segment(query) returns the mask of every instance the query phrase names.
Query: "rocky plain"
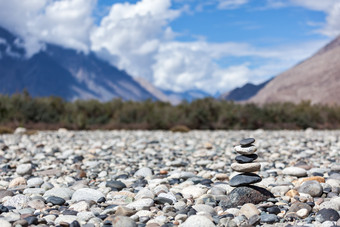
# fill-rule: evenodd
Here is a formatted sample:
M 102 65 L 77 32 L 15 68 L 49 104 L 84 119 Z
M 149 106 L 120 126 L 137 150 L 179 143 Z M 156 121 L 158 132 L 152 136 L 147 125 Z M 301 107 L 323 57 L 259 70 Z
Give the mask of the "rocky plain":
M 339 158 L 340 144 L 340 131 L 319 131 L 310 129 L 298 131 L 191 131 L 187 133 L 176 133 L 165 131 L 70 131 L 63 129 L 56 131 L 39 131 L 33 134 L 28 134 L 22 129 L 13 134 L 0 135 L 0 226 L 80 226 L 89 227 L 104 226 L 141 227 L 178 226 L 182 227 L 243 226 L 340 226 L 340 162 Z M 261 164 L 260 170 L 256 172 L 262 179 L 254 185 L 271 193 L 264 193 L 260 190 L 237 190 L 228 183 L 237 173 L 230 167 L 238 154 L 233 150 L 242 138 L 254 137 L 258 157 L 256 162 Z

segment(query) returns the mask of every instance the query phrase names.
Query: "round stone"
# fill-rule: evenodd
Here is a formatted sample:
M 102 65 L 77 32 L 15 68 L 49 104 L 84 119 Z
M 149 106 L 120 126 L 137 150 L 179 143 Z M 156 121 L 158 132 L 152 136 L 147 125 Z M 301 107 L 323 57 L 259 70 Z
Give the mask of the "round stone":
M 235 160 L 239 163 L 250 163 L 257 159 L 258 157 L 258 155 L 254 154 L 250 154 L 252 155 L 242 155 L 236 156 Z
M 272 193 L 265 189 L 260 187 L 254 186 L 241 186 L 243 187 L 238 187 L 234 189 L 224 198 L 220 201 L 219 206 L 223 207 L 224 208 L 234 208 L 238 206 L 241 206 L 247 203 L 250 203 L 257 204 L 261 202 L 266 201 L 270 198 L 274 197 Z
M 17 174 L 21 175 L 25 175 L 33 173 L 32 172 L 32 165 L 30 164 L 20 164 L 22 165 L 18 165 L 16 169 Z
M 323 208 L 325 209 L 321 209 L 317 214 L 315 218 L 317 222 L 318 221 L 322 223 L 326 221 L 336 221 L 340 218 L 339 214 L 336 210 L 332 209 L 327 209 Z
M 126 186 L 123 182 L 119 181 L 113 181 L 115 180 L 106 182 L 106 187 L 114 188 L 118 190 L 123 190 L 121 189 L 126 188 Z
M 114 216 L 113 222 L 112 220 L 113 226 L 117 226 L 118 227 L 118 226 L 131 227 L 135 227 L 137 226 L 135 222 L 131 218 L 123 216 L 116 216 L 115 218 Z
M 302 177 L 307 176 L 307 171 L 305 169 L 298 167 L 288 167 L 284 169 L 283 169 L 282 173 L 286 175 L 294 176 L 298 177 Z
M 239 174 L 235 176 L 229 181 L 229 185 L 233 187 L 245 186 L 256 183 L 260 182 L 262 179 L 259 175 L 252 173 L 246 173 L 242 174 Z
M 272 223 L 279 222 L 279 218 L 274 214 L 268 214 L 265 213 L 261 214 L 261 223 L 274 224 Z
M 247 203 L 243 205 L 240 210 L 240 214 L 245 215 L 248 219 L 254 215 L 259 215 L 260 213 L 259 211 L 254 204 L 250 203 Z
M 231 166 L 231 168 L 235 171 L 239 172 L 243 172 L 247 173 L 259 171 L 261 167 L 261 164 L 259 163 L 242 163 L 244 164 L 237 163 L 233 163 Z
M 103 193 L 97 190 L 89 188 L 81 188 L 74 192 L 74 194 L 72 196 L 72 200 L 75 201 L 80 201 L 84 200 L 85 201 L 89 200 L 96 201 L 100 198 L 103 197 L 105 197 Z
M 191 226 L 200 227 L 213 227 L 215 226 L 213 222 L 211 220 L 204 216 L 197 215 L 193 215 L 189 217 L 184 223 L 179 226 L 182 227 L 193 227 Z
M 312 196 L 313 197 L 318 197 L 322 195 L 323 191 L 323 189 L 320 183 L 316 181 L 312 180 L 314 181 L 307 181 L 305 182 L 299 187 L 298 192 L 308 194 Z
M 257 151 L 257 147 L 253 145 L 245 147 L 244 147 L 240 145 L 236 146 L 235 145 L 234 150 L 238 153 L 244 155 L 249 155 L 253 154 Z
M 47 198 L 46 201 L 48 203 L 52 203 L 54 205 L 63 205 L 66 201 L 62 198 L 54 196 L 51 196 Z
M 255 139 L 253 138 L 244 138 L 246 139 L 242 139 L 240 142 L 241 147 L 242 146 L 246 146 L 250 145 L 255 142 Z

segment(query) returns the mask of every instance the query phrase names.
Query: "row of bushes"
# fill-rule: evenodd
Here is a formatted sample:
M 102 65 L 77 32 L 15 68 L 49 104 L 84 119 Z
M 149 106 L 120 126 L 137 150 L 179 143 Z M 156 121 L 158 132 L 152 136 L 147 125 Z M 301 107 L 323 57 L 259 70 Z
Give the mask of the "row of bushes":
M 95 100 L 68 102 L 56 97 L 34 98 L 25 93 L 8 96 L 0 96 L 0 125 L 13 128 L 21 126 L 38 129 L 54 129 L 62 127 L 74 129 L 169 129 L 177 125 L 183 125 L 193 129 L 255 129 L 259 128 L 270 129 L 303 129 L 309 127 L 323 129 L 331 129 L 340 128 L 340 106 L 313 105 L 309 102 L 303 102 L 299 104 L 287 103 L 276 103 L 260 106 L 253 104 L 239 104 L 228 101 L 221 101 L 210 98 L 197 100 L 190 103 L 184 102 L 176 106 L 167 103 L 149 100 L 141 102 L 125 101 L 118 99 L 103 103 Z

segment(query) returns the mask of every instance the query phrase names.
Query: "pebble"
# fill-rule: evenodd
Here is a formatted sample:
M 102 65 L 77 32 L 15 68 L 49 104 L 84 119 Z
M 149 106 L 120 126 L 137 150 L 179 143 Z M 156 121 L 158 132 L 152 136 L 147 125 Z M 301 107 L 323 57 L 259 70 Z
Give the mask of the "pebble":
M 33 135 L 0 135 L 0 155 L 2 159 L 0 179 L 1 220 L 0 226 L 13 225 L 28 226 L 28 222 L 38 226 L 58 226 L 85 227 L 112 226 L 116 217 L 123 216 L 132 220 L 131 224 L 140 227 L 163 227 L 184 225 L 221 226 L 289 226 L 289 224 L 301 226 L 332 226 L 340 223 L 337 213 L 340 209 L 340 165 L 338 158 L 340 131 L 314 131 L 306 136 L 305 131 L 193 131 L 183 134 L 161 131 L 68 131 L 62 130 L 63 134 L 52 131 L 42 131 Z M 239 155 L 232 146 L 241 138 L 249 137 L 256 134 L 258 154 Z M 244 182 L 238 181 L 244 177 L 236 176 L 231 166 L 235 158 L 237 165 L 252 164 L 254 160 L 261 164 L 258 175 L 249 175 Z M 286 174 L 289 168 L 299 168 L 302 174 Z M 338 221 L 331 220 L 323 213 L 325 209 L 332 209 L 330 216 Z M 256 149 L 251 143 L 243 145 L 242 149 Z M 30 167 L 26 173 L 20 171 L 21 165 L 26 165 Z M 53 196 L 58 197 L 60 201 L 52 201 Z M 72 199 L 78 197 L 82 199 Z
M 181 193 L 182 193 L 182 194 L 184 198 L 189 198 L 191 197 L 195 199 L 201 196 L 205 193 L 207 192 L 207 188 L 202 187 L 195 185 L 191 186 L 189 186 L 184 188 Z
M 336 210 L 332 209 L 328 209 L 324 208 L 317 212 L 315 219 L 319 222 L 322 223 L 326 221 L 338 221 L 340 217 L 339 213 Z
M 11 188 L 12 188 L 22 185 L 26 185 L 27 183 L 25 178 L 23 177 L 18 177 L 16 178 L 15 178 L 10 182 L 8 187 Z
M 112 222 L 112 226 L 115 227 L 134 227 L 138 226 L 136 224 L 131 218 L 123 216 L 118 216 L 114 217 L 114 218 Z
M 240 212 L 241 215 L 245 215 L 248 219 L 253 216 L 255 215 L 259 215 L 260 213 L 260 212 L 256 207 L 254 204 L 250 203 L 247 203 L 245 204 L 241 207 Z
M 261 223 L 274 224 L 272 223 L 279 222 L 279 217 L 278 219 L 277 215 L 273 214 L 269 214 L 263 213 L 263 215 L 262 213 L 260 217 L 261 219 Z
M 144 167 L 140 169 L 133 175 L 136 177 L 145 177 L 143 178 L 148 177 L 154 175 L 152 174 L 152 170 L 151 169 L 147 167 Z
M 192 226 L 199 227 L 215 227 L 214 223 L 211 220 L 204 216 L 197 215 L 193 215 L 186 219 L 186 221 L 182 224 L 178 226 L 181 227 L 194 227 Z
M 81 188 L 74 192 L 72 196 L 72 200 L 75 201 L 89 200 L 96 201 L 100 198 L 106 196 L 103 193 L 97 190 L 89 188 Z
M 0 226 L 3 227 L 11 227 L 12 226 L 10 222 L 6 221 L 7 220 L 0 219 Z
M 282 172 L 283 174 L 293 176 L 299 177 L 303 177 L 307 176 L 307 171 L 305 169 L 298 167 L 288 167 L 282 170 Z
M 299 187 L 298 191 L 299 193 L 303 193 L 311 195 L 313 197 L 318 197 L 322 195 L 323 191 L 323 189 L 321 185 L 318 181 L 314 181 L 314 180 L 312 181 L 306 181 Z
M 21 164 L 19 165 L 18 165 L 16 169 L 16 173 L 20 175 L 28 175 L 32 173 L 32 165 L 30 164 Z
M 236 146 L 234 148 L 236 152 L 242 155 L 249 155 L 253 154 L 257 151 L 257 147 L 256 146 L 252 146 L 244 147 L 240 145 Z
M 154 200 L 152 199 L 145 198 L 147 199 L 141 199 L 128 204 L 126 207 L 132 209 L 138 210 L 147 209 L 154 205 Z
M 260 170 L 261 166 L 261 164 L 259 163 L 247 163 L 241 164 L 237 163 L 233 163 L 232 162 L 231 167 L 234 171 L 241 172 L 255 172 Z
M 48 203 L 52 203 L 54 205 L 62 205 L 66 202 L 65 199 L 64 199 L 60 197 L 55 196 L 51 196 L 47 198 L 46 201 Z
M 253 154 L 249 155 L 239 155 L 235 157 L 235 160 L 239 163 L 250 163 L 257 159 L 258 157 L 258 155 L 256 154 Z
M 258 175 L 253 173 L 245 173 L 243 174 L 239 174 L 233 177 L 229 182 L 230 186 L 234 187 L 245 186 L 247 185 L 256 183 L 261 182 L 262 178 Z
M 66 200 L 69 200 L 73 194 L 75 192 L 71 189 L 67 188 L 52 188 L 44 193 L 43 197 L 46 198 L 51 197 L 49 196 L 54 196 L 62 198 Z
M 255 142 L 255 139 L 253 138 L 244 138 L 246 139 L 242 139 L 240 142 L 241 147 L 242 146 L 246 146 L 250 145 Z
M 226 198 L 220 201 L 219 205 L 223 207 L 224 208 L 230 208 L 245 205 L 243 204 L 250 203 L 257 204 L 261 202 L 263 202 L 272 197 L 274 197 L 272 193 L 267 190 L 266 189 L 254 186 L 249 187 L 243 186 L 233 189 L 226 197 Z

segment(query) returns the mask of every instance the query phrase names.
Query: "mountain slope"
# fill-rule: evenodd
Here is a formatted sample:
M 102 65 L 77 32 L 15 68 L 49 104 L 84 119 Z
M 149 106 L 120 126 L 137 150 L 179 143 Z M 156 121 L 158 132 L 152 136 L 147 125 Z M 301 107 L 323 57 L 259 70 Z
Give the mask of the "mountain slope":
M 278 102 L 292 102 L 297 103 L 303 100 L 309 100 L 313 103 L 334 104 L 340 104 L 340 55 L 340 37 L 338 37 L 319 51 L 314 55 L 308 59 L 281 74 L 271 81 L 251 99 L 248 101 L 263 104 L 261 103 Z
M 241 87 L 238 87 L 232 90 L 221 95 L 219 98 L 224 100 L 243 101 L 250 99 L 252 97 L 258 93 L 258 91 L 262 89 L 266 84 L 270 82 L 271 79 L 257 85 L 251 84 L 253 83 L 248 83 Z
M 52 95 L 59 96 L 68 100 L 83 99 L 97 99 L 103 101 L 107 101 L 113 98 L 121 98 L 125 100 L 133 100 L 156 99 L 152 94 L 145 89 L 129 75 L 95 56 L 94 52 L 86 55 L 70 49 L 66 49 L 55 45 L 46 44 L 46 48 L 28 59 L 24 57 L 25 51 L 18 43 L 18 38 L 4 29 L 0 28 L 0 93 L 7 94 L 11 94 L 27 89 L 32 96 L 48 96 Z

